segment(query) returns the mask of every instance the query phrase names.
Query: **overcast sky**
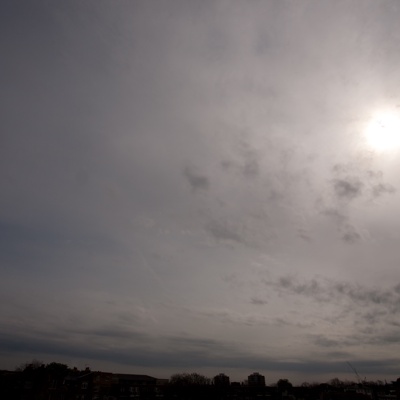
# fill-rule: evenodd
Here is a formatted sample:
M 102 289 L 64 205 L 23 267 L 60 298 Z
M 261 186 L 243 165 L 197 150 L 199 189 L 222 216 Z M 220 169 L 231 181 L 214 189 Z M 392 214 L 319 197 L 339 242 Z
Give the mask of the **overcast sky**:
M 175 372 L 226 373 L 239 381 L 255 370 L 265 375 L 268 384 L 284 377 L 295 383 L 355 377 L 347 361 L 366 379 L 396 379 L 400 374 L 400 159 L 397 145 L 382 149 L 367 140 L 366 131 L 382 112 L 397 118 L 400 113 L 400 1 L 177 1 L 2 1 L 0 8 L 0 108 L 0 368 L 11 369 L 34 358 L 113 372 L 144 373 L 165 379 Z

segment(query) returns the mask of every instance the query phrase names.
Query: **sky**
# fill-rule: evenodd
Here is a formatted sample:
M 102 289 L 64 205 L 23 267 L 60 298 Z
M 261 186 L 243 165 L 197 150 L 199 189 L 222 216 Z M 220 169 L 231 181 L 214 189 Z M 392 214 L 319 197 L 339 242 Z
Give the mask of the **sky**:
M 104 371 L 142 373 L 165 379 L 177 372 L 199 372 L 211 377 L 222 371 L 239 382 L 256 370 L 264 375 L 268 384 L 285 377 L 294 383 L 356 378 L 349 362 L 362 378 L 395 380 L 400 374 L 400 201 L 400 142 L 400 68 L 400 3 L 394 0 L 332 1 L 179 1 L 44 1 L 3 0 L 0 6 L 0 110 L 0 368 L 11 369 L 33 359 Z

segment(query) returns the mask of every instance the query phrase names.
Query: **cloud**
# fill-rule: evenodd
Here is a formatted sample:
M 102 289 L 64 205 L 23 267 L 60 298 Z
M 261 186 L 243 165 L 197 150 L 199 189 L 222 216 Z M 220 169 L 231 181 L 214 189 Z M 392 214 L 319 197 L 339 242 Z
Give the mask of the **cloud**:
M 348 177 L 345 179 L 337 179 L 333 181 L 334 190 L 336 194 L 339 198 L 344 199 L 350 200 L 360 196 L 362 193 L 363 184 L 358 178 L 352 177 Z
M 379 183 L 371 187 L 372 191 L 372 193 L 374 197 L 379 197 L 383 195 L 384 194 L 393 194 L 397 191 L 396 190 L 392 185 L 383 183 Z
M 374 333 L 381 328 L 390 326 L 400 313 L 400 294 L 397 290 L 398 285 L 385 288 L 370 287 L 357 284 L 329 279 L 315 278 L 305 280 L 292 275 L 284 275 L 273 279 L 269 278 L 262 281 L 268 287 L 268 292 L 271 296 L 271 290 L 275 291 L 289 301 L 289 296 L 307 299 L 313 304 L 319 304 L 318 310 L 321 314 L 317 317 L 327 322 L 336 324 L 340 322 L 347 330 L 356 332 L 358 336 L 363 328 L 373 328 Z M 370 342 L 369 333 L 365 330 L 365 335 L 359 339 L 360 343 L 364 340 Z M 328 311 L 331 307 L 335 308 L 335 313 Z M 341 339 L 336 340 L 349 344 Z M 284 319 L 290 318 L 287 314 Z M 310 314 L 309 321 L 313 320 Z
M 205 176 L 198 173 L 196 169 L 193 167 L 186 166 L 183 171 L 184 175 L 187 179 L 191 187 L 194 192 L 198 190 L 205 190 L 209 189 L 210 183 L 209 184 L 209 179 Z
M 260 173 L 259 156 L 256 150 L 252 149 L 250 144 L 246 141 L 242 140 L 241 145 L 239 149 L 239 153 L 243 160 L 241 166 L 241 171 L 244 177 L 251 178 L 257 177 Z
M 239 143 L 238 148 L 232 157 L 222 160 L 220 164 L 223 171 L 228 172 L 234 173 L 240 175 L 244 178 L 255 178 L 260 176 L 262 171 L 260 164 L 260 157 L 256 151 L 250 148 L 250 145 L 246 142 L 240 139 Z
M 386 331 L 359 332 L 359 331 L 349 335 L 344 334 L 335 336 L 335 340 L 326 335 L 319 335 L 311 336 L 311 338 L 318 347 L 342 349 L 344 348 L 355 349 L 359 346 L 383 346 L 387 347 L 396 344 L 400 343 L 400 339 L 397 332 L 384 330 Z
M 226 220 L 212 220 L 207 223 L 205 227 L 206 231 L 210 233 L 216 240 L 221 241 L 235 242 L 245 244 L 246 242 L 245 238 L 242 236 L 242 232 L 240 232 L 239 227 L 235 226 L 230 222 Z
M 314 339 L 314 341 L 318 346 L 331 348 L 331 347 L 335 348 L 339 348 L 340 347 L 344 344 L 342 340 L 334 340 L 326 337 L 322 335 L 317 335 Z
M 340 282 L 338 283 L 334 283 L 331 287 L 339 296 L 344 295 L 353 301 L 362 305 L 368 306 L 372 304 L 377 305 L 388 306 L 391 311 L 396 313 L 400 311 L 400 295 L 396 291 L 396 287 L 389 289 L 374 289 L 363 287 L 359 285 L 354 285 L 347 283 Z
M 321 284 L 314 279 L 308 282 L 301 282 L 291 276 L 284 276 L 280 277 L 276 283 L 276 287 L 292 293 L 294 294 L 314 297 L 320 301 L 329 301 L 329 297 Z
M 336 177 L 332 181 L 334 192 L 338 199 L 350 201 L 363 196 L 374 198 L 379 197 L 385 194 L 392 194 L 396 192 L 394 185 L 384 182 L 384 174 L 379 170 L 366 169 L 359 165 L 349 163 L 347 164 L 336 164 L 333 168 L 333 173 Z
M 333 208 L 325 208 L 321 213 L 331 218 L 340 226 L 344 224 L 348 219 L 349 218 L 337 209 Z
M 348 244 L 353 244 L 358 242 L 364 238 L 360 232 L 354 225 L 350 223 L 350 218 L 343 212 L 338 209 L 332 208 L 326 208 L 322 210 L 322 214 L 327 216 L 334 222 L 339 233 L 342 241 Z
M 307 242 L 311 242 L 312 241 L 311 236 L 307 230 L 303 228 L 299 228 L 297 231 L 298 236 L 302 239 Z
M 264 305 L 268 304 L 268 301 L 262 299 L 257 297 L 252 297 L 251 300 L 251 304 L 258 305 Z
M 362 238 L 361 234 L 360 234 L 354 226 L 348 223 L 346 223 L 340 226 L 341 236 L 341 237 L 344 242 L 352 244 L 357 242 L 361 240 Z
M 353 221 L 352 214 L 354 210 L 354 203 L 362 204 L 371 207 L 376 206 L 374 200 L 385 195 L 393 194 L 397 191 L 394 186 L 388 183 L 384 182 L 384 174 L 379 170 L 375 170 L 367 168 L 361 163 L 340 163 L 333 166 L 332 171 L 334 178 L 330 180 L 328 185 L 333 193 L 332 197 L 327 196 L 318 200 L 317 203 L 321 209 L 321 213 L 333 220 L 340 235 L 341 240 L 348 244 L 353 244 L 358 243 L 368 237 L 366 229 L 361 228 Z
M 281 356 L 277 358 L 256 354 L 249 354 L 244 352 L 236 345 L 210 340 L 189 339 L 184 337 L 170 337 L 165 342 L 165 347 L 159 348 L 143 345 L 120 345 L 116 347 L 97 346 L 89 341 L 78 344 L 71 344 L 67 341 L 44 340 L 37 338 L 19 335 L 8 335 L 0 334 L 0 350 L 3 354 L 9 352 L 45 355 L 53 360 L 57 357 L 64 356 L 96 361 L 101 360 L 129 366 L 142 368 L 151 367 L 164 369 L 164 374 L 171 374 L 180 369 L 195 368 L 223 368 L 252 369 L 313 374 L 345 372 L 346 368 L 342 361 L 324 361 L 317 358 L 307 357 L 301 358 L 294 361 Z M 366 372 L 374 372 L 378 370 L 382 373 L 391 374 L 396 373 L 399 360 L 392 358 L 386 359 L 366 359 L 354 362 L 360 369 Z M 339 358 L 344 357 L 341 352 Z

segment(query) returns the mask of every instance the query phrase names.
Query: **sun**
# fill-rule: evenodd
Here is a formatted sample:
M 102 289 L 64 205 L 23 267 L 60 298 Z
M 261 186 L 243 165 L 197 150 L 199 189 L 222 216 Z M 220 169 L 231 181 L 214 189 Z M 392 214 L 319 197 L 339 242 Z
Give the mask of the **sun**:
M 390 112 L 387 112 L 378 114 L 372 118 L 366 129 L 366 139 L 369 146 L 376 151 L 382 152 L 396 149 L 400 147 L 400 117 L 396 113 Z

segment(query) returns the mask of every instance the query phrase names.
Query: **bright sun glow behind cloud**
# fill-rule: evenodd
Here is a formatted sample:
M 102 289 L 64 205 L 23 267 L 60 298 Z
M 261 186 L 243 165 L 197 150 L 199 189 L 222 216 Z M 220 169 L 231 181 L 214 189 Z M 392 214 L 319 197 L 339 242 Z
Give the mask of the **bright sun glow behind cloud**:
M 400 118 L 395 112 L 384 112 L 376 115 L 372 118 L 366 129 L 366 137 L 368 145 L 377 151 L 387 151 L 396 149 L 400 147 Z

